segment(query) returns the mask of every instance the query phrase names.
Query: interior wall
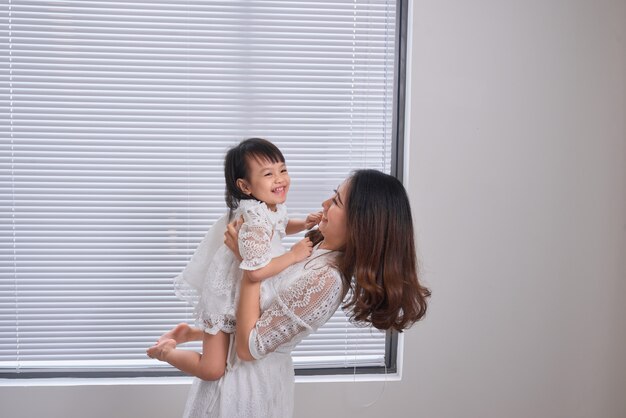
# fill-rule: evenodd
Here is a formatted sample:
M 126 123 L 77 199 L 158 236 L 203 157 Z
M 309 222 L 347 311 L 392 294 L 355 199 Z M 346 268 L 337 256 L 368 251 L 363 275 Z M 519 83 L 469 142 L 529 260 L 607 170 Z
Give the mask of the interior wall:
M 457 1 L 417 2 L 414 10 L 411 163 L 410 190 L 413 197 L 425 278 L 434 287 L 431 316 L 414 334 L 415 368 L 409 368 L 405 398 L 414 400 L 419 413 L 401 416 L 446 417 L 626 417 L 626 303 L 626 106 L 626 1 Z
M 626 34 L 626 3 L 622 0 L 596 0 L 506 1 L 416 0 L 412 5 L 407 166 L 407 187 L 413 203 L 423 279 L 434 293 L 426 320 L 405 334 L 403 381 L 366 383 L 299 383 L 296 388 L 296 417 L 332 417 L 523 418 L 532 417 L 626 418 L 626 302 Z M 180 417 L 188 385 L 156 385 L 38 386 L 0 387 L 2 417 Z

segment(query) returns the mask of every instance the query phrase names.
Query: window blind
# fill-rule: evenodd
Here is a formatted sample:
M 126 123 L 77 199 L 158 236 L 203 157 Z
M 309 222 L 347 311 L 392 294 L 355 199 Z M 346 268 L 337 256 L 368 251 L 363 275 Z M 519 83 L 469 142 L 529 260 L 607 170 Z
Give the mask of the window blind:
M 0 146 L 0 373 L 11 376 L 26 372 L 167 370 L 170 366 L 147 358 L 144 352 L 162 332 L 182 321 L 192 321 L 192 309 L 173 295 L 172 278 L 182 269 L 209 226 L 224 213 L 223 157 L 226 149 L 246 137 L 257 136 L 272 140 L 284 152 L 293 182 L 287 204 L 293 218 L 316 210 L 353 168 L 372 168 L 390 172 L 396 1 L 128 1 L 5 1 L 0 7 L 0 127 L 2 138 Z M 352 326 L 341 311 L 293 352 L 296 368 L 384 366 L 385 333 Z

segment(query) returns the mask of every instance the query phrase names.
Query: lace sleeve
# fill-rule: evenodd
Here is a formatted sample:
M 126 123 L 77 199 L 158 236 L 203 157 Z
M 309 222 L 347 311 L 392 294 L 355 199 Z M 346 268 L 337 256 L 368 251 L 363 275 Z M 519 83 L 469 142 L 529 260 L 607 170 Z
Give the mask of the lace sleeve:
M 327 322 L 337 309 L 342 299 L 342 282 L 339 273 L 329 267 L 321 269 L 308 271 L 291 286 L 280 292 L 276 299 L 268 309 L 263 312 L 249 338 L 249 348 L 252 356 L 258 359 L 274 351 L 283 345 L 292 342 L 297 338 L 303 338 Z
M 239 250 L 243 260 L 239 267 L 244 270 L 256 270 L 265 266 L 271 261 L 271 247 L 272 225 L 262 211 L 262 207 L 258 206 L 253 208 L 248 209 L 243 212 L 244 221 L 239 232 Z

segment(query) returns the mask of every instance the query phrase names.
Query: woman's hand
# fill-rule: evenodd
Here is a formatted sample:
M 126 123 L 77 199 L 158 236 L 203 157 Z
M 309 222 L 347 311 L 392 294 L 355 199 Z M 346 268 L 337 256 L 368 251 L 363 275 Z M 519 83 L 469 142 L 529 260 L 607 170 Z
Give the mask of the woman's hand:
M 313 248 L 313 244 L 309 238 L 304 238 L 298 242 L 292 247 L 290 251 L 294 254 L 295 258 L 295 262 L 299 262 L 307 258 L 311 255 Z
M 227 229 L 224 235 L 224 243 L 234 254 L 237 259 L 241 261 L 242 259 L 239 251 L 238 240 L 238 234 L 242 224 L 243 224 L 243 218 L 240 217 L 227 225 Z

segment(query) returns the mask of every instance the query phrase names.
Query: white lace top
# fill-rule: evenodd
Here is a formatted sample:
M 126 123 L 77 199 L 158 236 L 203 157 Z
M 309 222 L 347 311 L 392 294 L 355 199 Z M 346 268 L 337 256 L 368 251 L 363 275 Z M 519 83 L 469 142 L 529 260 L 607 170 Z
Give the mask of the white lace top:
M 287 211 L 284 205 L 277 205 L 276 211 L 270 210 L 265 203 L 254 200 L 242 200 L 233 218 L 243 217 L 244 221 L 239 232 L 239 248 L 243 261 L 239 261 L 223 242 L 223 235 L 226 229 L 227 217 L 221 218 L 207 234 L 196 250 L 193 257 L 183 271 L 174 279 L 175 291 L 178 297 L 191 303 L 195 308 L 196 324 L 207 333 L 215 334 L 220 330 L 229 333 L 234 332 L 236 324 L 235 315 L 239 291 L 239 282 L 242 276 L 241 269 L 254 270 L 264 267 L 274 258 L 285 252 L 281 241 L 285 234 L 286 226 L 288 222 Z M 265 279 L 261 286 L 261 298 L 265 295 L 266 282 L 274 279 Z
M 280 240 L 286 236 L 286 228 L 288 221 L 287 212 L 284 205 L 278 204 L 275 211 L 270 210 L 265 203 L 252 200 L 242 200 L 239 207 L 236 212 L 236 216 L 243 216 L 244 221 L 239 232 L 239 246 L 240 254 L 243 260 L 239 267 L 245 270 L 256 270 L 265 266 L 276 256 L 271 255 L 276 252 L 283 253 L 282 245 Z M 281 247 L 275 248 L 276 244 Z
M 342 298 L 343 294 L 341 277 L 337 270 L 328 263 L 329 251 L 317 249 L 309 260 L 292 267 L 279 276 L 283 279 L 282 288 L 278 290 L 276 297 L 269 306 L 265 309 L 249 337 L 249 349 L 254 358 L 259 359 L 274 351 L 290 352 L 304 337 L 314 331 L 328 320 L 337 309 Z M 297 275 L 297 281 L 289 280 Z
M 211 417 L 234 418 L 289 418 L 293 417 L 294 385 L 294 374 L 290 351 L 304 338 L 328 321 L 339 306 L 344 295 L 343 284 L 340 273 L 333 267 L 334 253 L 316 248 L 310 258 L 292 266 L 273 278 L 266 288 L 267 296 L 261 303 L 262 315 L 248 338 L 250 350 L 257 361 L 241 361 L 232 357 L 225 374 L 219 381 L 206 381 L 195 379 L 187 401 L 184 417 L 202 418 Z

